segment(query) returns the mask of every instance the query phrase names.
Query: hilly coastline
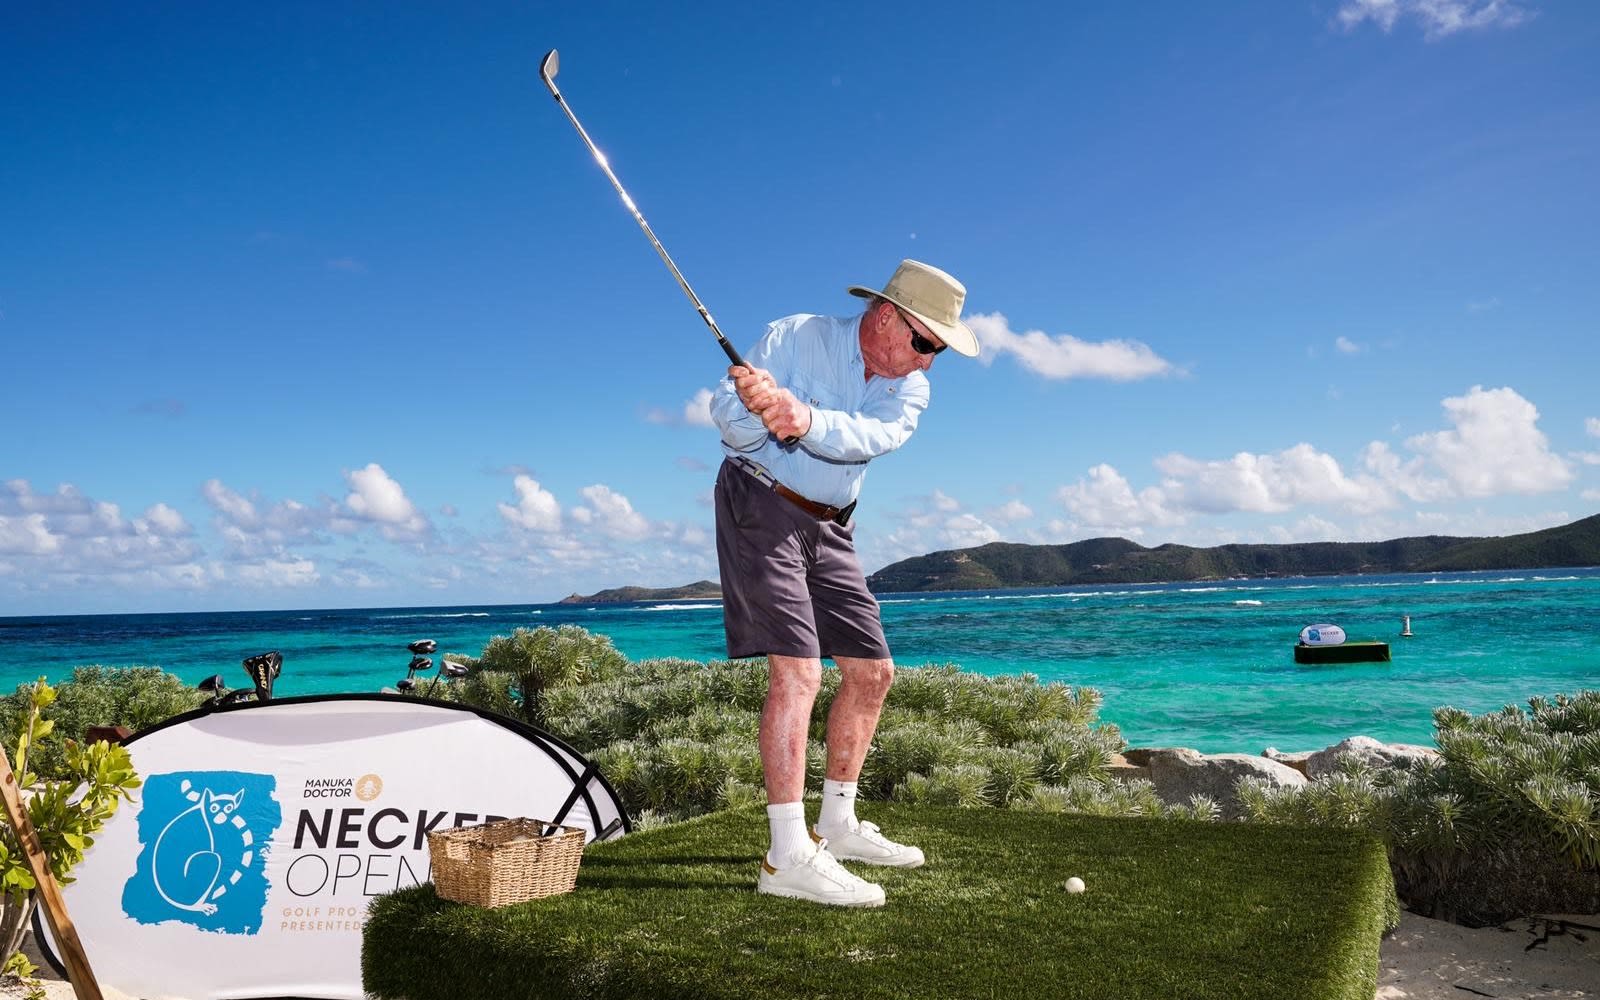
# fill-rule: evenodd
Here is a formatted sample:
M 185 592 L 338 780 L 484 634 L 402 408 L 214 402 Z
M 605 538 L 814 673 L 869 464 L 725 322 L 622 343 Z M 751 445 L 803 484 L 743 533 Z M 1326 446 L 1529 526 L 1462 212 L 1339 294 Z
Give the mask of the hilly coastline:
M 1169 582 L 1245 578 L 1600 566 L 1600 514 L 1564 526 L 1498 538 L 1421 536 L 1366 543 L 1235 544 L 1204 548 L 1172 544 L 1149 548 L 1124 538 L 1102 538 L 1058 545 L 1034 545 L 998 542 L 972 548 L 936 552 L 890 564 L 867 578 L 874 593 L 1021 588 L 1065 585 Z
M 1066 585 L 1177 582 L 1225 579 L 1600 566 L 1600 514 L 1566 525 L 1525 534 L 1497 537 L 1415 536 L 1376 542 L 1332 542 L 1273 544 L 1234 544 L 1203 548 L 1172 544 L 1149 548 L 1124 538 L 1099 538 L 1058 545 L 1036 545 L 998 542 L 965 549 L 940 551 L 896 562 L 867 577 L 869 588 L 877 593 L 1025 588 Z M 562 604 L 721 599 L 719 584 L 704 580 L 680 587 L 655 589 L 631 586 L 563 598 Z
M 669 588 L 649 588 L 630 586 L 603 590 L 591 595 L 572 594 L 557 603 L 563 604 L 587 604 L 683 600 L 720 600 L 721 592 L 718 583 L 702 580 L 679 587 Z

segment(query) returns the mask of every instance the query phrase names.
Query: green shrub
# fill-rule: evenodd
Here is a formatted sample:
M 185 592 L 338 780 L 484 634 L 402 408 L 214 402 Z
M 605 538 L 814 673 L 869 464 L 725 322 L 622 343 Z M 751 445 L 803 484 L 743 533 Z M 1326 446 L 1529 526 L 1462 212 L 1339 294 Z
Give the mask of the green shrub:
M 767 692 L 767 676 L 764 661 L 696 661 L 668 658 L 613 664 L 576 682 L 545 688 L 541 694 L 542 726 L 594 759 L 632 813 L 647 811 L 659 819 L 679 819 L 762 798 L 763 778 L 758 744 L 760 714 Z M 1080 776 L 1104 782 L 1110 756 L 1125 745 L 1114 726 L 1089 727 L 1101 700 L 1096 692 L 1040 682 L 1032 676 L 989 678 L 944 665 L 899 670 L 859 783 L 863 799 L 906 799 L 964 805 L 1006 804 L 1027 797 L 1040 782 Z M 807 757 L 808 784 L 815 788 L 824 774 L 826 719 L 841 680 L 839 670 L 826 668 L 811 720 Z M 477 670 L 449 685 L 449 698 L 504 712 L 471 685 L 490 671 Z M 500 702 L 517 694 L 502 687 L 489 693 Z
M 26 799 L 28 814 L 55 880 L 64 885 L 73 882 L 72 872 L 104 824 L 142 782 L 137 777 L 126 748 L 102 741 L 86 745 L 76 740 L 47 740 L 56 730 L 56 723 L 44 715 L 57 701 L 57 692 L 41 679 L 34 684 L 21 686 L 14 698 L 27 698 L 27 713 L 10 740 L 17 785 L 30 791 Z M 34 901 L 37 883 L 11 822 L 0 822 L 0 953 L 9 958 L 20 946 Z M 59 746 L 62 762 L 58 780 L 43 779 L 34 766 L 45 749 Z
M 545 700 L 549 691 L 573 685 L 610 679 L 623 671 L 628 662 L 606 636 L 594 634 L 578 626 L 563 625 L 557 628 L 543 626 L 533 629 L 517 628 L 511 635 L 492 637 L 475 662 L 456 657 L 469 665 L 468 681 L 473 675 L 498 674 L 512 682 L 509 686 L 496 686 L 495 692 L 514 694 L 516 711 L 512 714 L 536 726 L 544 727 L 546 721 Z
M 1346 761 L 1337 774 L 1296 789 L 1269 789 L 1255 782 L 1242 783 L 1238 791 L 1248 819 L 1268 822 L 1362 827 L 1377 833 L 1387 843 L 1400 897 L 1417 913 L 1480 926 L 1535 912 L 1593 912 L 1600 908 L 1600 690 L 1571 695 L 1530 699 L 1527 712 L 1514 705 L 1476 717 L 1448 706 L 1434 712 L 1439 759 L 1410 769 L 1387 768 L 1374 772 Z
M 43 709 L 43 718 L 51 722 L 57 732 L 70 739 L 82 739 L 89 726 L 124 726 L 136 732 L 198 707 L 206 696 L 174 675 L 153 666 L 116 667 L 82 666 L 75 668 L 70 678 L 55 688 L 56 698 Z M 24 684 L 0 701 L 0 738 L 14 746 L 32 711 L 31 694 L 35 685 Z M 29 767 L 43 779 L 64 779 L 70 773 L 64 741 L 51 741 L 35 748 Z

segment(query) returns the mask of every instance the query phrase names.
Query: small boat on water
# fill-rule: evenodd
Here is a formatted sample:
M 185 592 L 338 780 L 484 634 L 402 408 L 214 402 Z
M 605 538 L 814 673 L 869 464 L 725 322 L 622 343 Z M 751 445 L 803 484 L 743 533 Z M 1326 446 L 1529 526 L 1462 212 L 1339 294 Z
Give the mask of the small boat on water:
M 1306 626 L 1300 633 L 1299 641 L 1294 648 L 1294 661 L 1303 664 L 1335 664 L 1365 662 L 1391 662 L 1389 643 L 1376 640 L 1348 641 L 1344 629 L 1331 623 Z

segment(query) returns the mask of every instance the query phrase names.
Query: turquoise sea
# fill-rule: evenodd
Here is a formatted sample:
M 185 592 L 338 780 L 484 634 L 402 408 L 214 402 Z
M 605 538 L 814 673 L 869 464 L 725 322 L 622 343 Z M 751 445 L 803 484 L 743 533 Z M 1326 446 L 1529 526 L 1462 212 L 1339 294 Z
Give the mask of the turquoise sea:
M 1026 673 L 1099 689 L 1105 696 L 1101 719 L 1116 723 L 1134 746 L 1187 745 L 1207 752 L 1316 749 L 1358 733 L 1389 741 L 1431 743 L 1431 710 L 1445 704 L 1479 713 L 1544 695 L 1600 686 L 1600 568 L 1473 573 L 1309 578 L 880 596 L 889 639 L 901 667 L 944 662 L 987 674 Z M 442 650 L 476 654 L 490 637 L 523 627 L 571 623 L 609 636 L 628 657 L 716 658 L 723 655 L 720 604 L 678 602 L 611 605 L 543 605 L 0 618 L 0 691 L 42 675 L 59 682 L 78 664 L 158 665 L 192 682 L 220 672 L 230 686 L 248 686 L 239 662 L 247 655 L 277 648 L 286 658 L 278 695 L 376 690 L 404 676 L 408 641 L 433 637 Z M 1303 625 L 1339 623 L 1352 639 L 1383 638 L 1393 647 L 1392 663 L 1313 667 L 1294 664 L 1291 649 Z M 1410 614 L 1414 636 L 1400 639 L 1401 616 Z

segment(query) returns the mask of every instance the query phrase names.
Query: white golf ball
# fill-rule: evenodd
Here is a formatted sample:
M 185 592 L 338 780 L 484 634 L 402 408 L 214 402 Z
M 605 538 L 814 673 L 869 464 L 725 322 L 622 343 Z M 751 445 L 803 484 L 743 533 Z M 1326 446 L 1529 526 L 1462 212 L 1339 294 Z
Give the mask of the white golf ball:
M 1084 881 L 1078 877 L 1071 877 L 1065 881 L 1065 888 L 1068 893 L 1076 894 L 1084 892 L 1086 887 Z

